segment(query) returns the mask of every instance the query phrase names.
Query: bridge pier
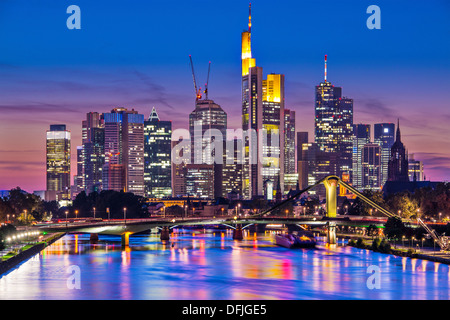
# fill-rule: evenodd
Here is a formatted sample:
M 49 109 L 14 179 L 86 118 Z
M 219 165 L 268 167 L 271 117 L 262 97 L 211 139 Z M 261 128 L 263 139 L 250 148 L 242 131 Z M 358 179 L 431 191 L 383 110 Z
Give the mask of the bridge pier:
M 239 224 L 235 226 L 237 227 L 233 230 L 233 240 L 243 240 L 243 233 L 242 226 L 243 225 Z
M 98 234 L 96 233 L 91 233 L 90 236 L 90 243 L 97 243 L 99 239 Z
M 131 234 L 130 232 L 126 232 L 121 235 L 121 243 L 122 247 L 128 247 L 129 245 L 129 235 Z
M 166 241 L 170 240 L 170 231 L 169 227 L 165 226 L 164 226 L 161 231 L 160 238 L 161 241 Z
M 328 222 L 327 225 L 327 244 L 336 244 L 336 223 L 334 222 Z

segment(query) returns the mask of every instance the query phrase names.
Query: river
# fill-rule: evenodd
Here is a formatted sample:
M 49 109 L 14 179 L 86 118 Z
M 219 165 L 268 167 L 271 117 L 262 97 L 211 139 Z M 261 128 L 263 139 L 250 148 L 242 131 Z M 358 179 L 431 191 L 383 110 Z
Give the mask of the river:
M 429 299 L 448 300 L 450 295 L 450 270 L 448 265 L 415 259 L 398 257 L 345 246 L 341 238 L 336 246 L 327 246 L 321 238 L 316 249 L 288 249 L 274 245 L 273 232 L 258 234 L 246 232 L 243 241 L 233 241 L 231 232 L 224 230 L 175 230 L 169 243 L 162 243 L 156 233 L 130 236 L 130 247 L 122 250 L 120 237 L 100 235 L 98 244 L 90 244 L 89 235 L 79 234 L 68 234 L 37 255 L 0 277 L 0 299 L 25 299 L 30 300 L 55 299 L 158 300 L 253 300 L 268 299 L 272 300 L 327 299 L 394 299 L 398 300 Z

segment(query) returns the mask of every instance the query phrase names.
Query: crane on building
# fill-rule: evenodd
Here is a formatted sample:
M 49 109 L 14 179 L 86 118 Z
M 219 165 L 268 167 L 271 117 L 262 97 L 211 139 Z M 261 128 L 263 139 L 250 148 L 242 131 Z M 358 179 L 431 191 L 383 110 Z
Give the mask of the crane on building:
M 206 81 L 204 93 L 205 93 L 205 99 L 208 100 L 208 91 L 209 79 L 210 71 L 211 61 L 209 61 L 208 70 L 207 77 L 207 81 Z
M 193 79 L 195 92 L 196 97 L 196 101 L 200 100 L 202 98 L 201 89 L 202 88 L 197 88 L 196 80 L 195 75 L 194 68 L 191 55 L 189 55 L 191 68 L 192 72 Z

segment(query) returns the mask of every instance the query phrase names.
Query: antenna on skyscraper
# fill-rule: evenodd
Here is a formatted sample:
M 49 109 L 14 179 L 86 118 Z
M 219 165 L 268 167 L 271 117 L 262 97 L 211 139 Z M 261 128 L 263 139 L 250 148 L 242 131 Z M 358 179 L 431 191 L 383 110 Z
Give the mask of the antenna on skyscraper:
M 248 28 L 248 32 L 251 33 L 251 1 L 249 4 L 249 19 Z
M 325 63 L 324 78 L 325 82 L 327 82 L 327 55 L 325 55 Z

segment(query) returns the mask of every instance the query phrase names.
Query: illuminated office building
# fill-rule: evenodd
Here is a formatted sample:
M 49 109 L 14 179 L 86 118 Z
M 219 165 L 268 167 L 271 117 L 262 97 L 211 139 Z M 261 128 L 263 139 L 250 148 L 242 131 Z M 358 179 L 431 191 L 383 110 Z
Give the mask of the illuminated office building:
M 66 125 L 60 124 L 53 125 L 50 125 L 50 128 L 46 134 L 46 191 L 45 195 L 46 201 L 50 201 L 54 200 L 59 201 L 71 199 L 70 184 L 71 186 L 71 135 L 70 131 L 66 130 Z
M 239 197 L 242 197 L 242 170 L 243 166 L 242 157 L 242 139 L 235 139 L 228 143 L 228 146 L 224 143 L 224 150 L 227 150 L 224 153 L 224 158 L 222 174 L 223 175 L 222 190 L 222 195 L 225 199 L 231 191 L 239 195 Z M 232 145 L 232 148 L 229 147 Z
M 267 75 L 267 79 L 263 79 L 263 68 L 257 67 L 251 51 L 251 6 L 250 8 L 248 30 L 241 33 L 242 49 L 241 53 L 242 65 L 242 128 L 244 133 L 243 142 L 244 146 L 243 185 L 242 189 L 244 198 L 249 199 L 263 195 L 267 199 L 272 199 L 277 191 L 270 186 L 281 185 L 281 193 L 284 188 L 284 152 L 280 152 L 284 145 L 284 120 L 284 105 L 285 101 L 284 94 L 284 75 L 271 73 Z
M 296 168 L 295 161 L 295 138 L 296 133 L 295 116 L 295 111 L 285 109 L 284 114 L 284 135 L 285 133 L 284 150 L 285 155 L 284 158 L 284 174 L 291 174 L 296 173 L 295 166 Z
M 368 190 L 381 190 L 381 148 L 378 144 L 372 143 L 368 143 L 363 146 L 361 150 L 361 170 L 362 174 L 361 189 Z
M 172 125 L 172 121 L 161 121 L 154 107 L 153 108 L 148 120 L 144 121 L 144 173 L 145 195 L 146 197 L 157 198 L 167 197 L 172 195 L 171 178 L 171 145 Z
M 202 164 L 187 164 L 185 168 L 185 181 L 186 195 L 193 198 L 214 199 L 217 193 L 216 187 L 219 187 L 221 193 L 221 186 L 219 186 L 219 183 L 213 183 L 218 180 L 215 177 L 215 172 L 214 165 Z
M 408 157 L 408 170 L 409 180 L 412 181 L 424 181 L 424 169 L 423 162 L 418 160 L 414 160 L 414 154 L 410 154 Z
M 105 143 L 104 147 L 105 157 L 105 164 L 103 168 L 103 181 L 102 179 L 103 190 L 112 190 L 130 192 L 140 196 L 144 196 L 144 116 L 133 110 L 128 110 L 125 108 L 115 108 L 109 113 L 104 113 L 105 131 Z
M 315 87 L 315 143 L 317 143 L 322 151 L 339 154 L 338 170 L 332 173 L 340 176 L 351 173 L 352 167 L 353 131 L 353 100 L 342 96 L 342 88 L 333 86 L 327 79 L 327 56 L 325 56 L 325 77 L 324 82 Z
M 297 169 L 299 185 L 300 190 L 302 190 L 308 187 L 308 163 L 305 158 L 304 160 L 303 157 L 303 146 L 308 144 L 308 132 L 297 132 Z
M 362 179 L 363 181 L 362 164 L 362 150 L 365 145 L 370 143 L 371 138 L 370 137 L 370 124 L 355 124 L 354 127 L 353 150 L 352 180 L 352 185 L 358 190 L 363 188 L 363 184 Z
M 339 160 L 339 155 L 335 152 L 324 152 L 317 143 L 303 143 L 301 149 L 301 154 L 300 161 L 304 164 L 300 167 L 303 169 L 299 172 L 299 176 L 304 174 L 305 178 L 299 178 L 299 183 L 303 184 L 300 189 L 316 184 L 321 179 L 333 174 L 338 170 Z M 315 194 L 321 198 L 325 198 L 325 188 L 321 184 L 308 192 L 311 194 Z M 305 187 L 305 182 L 302 182 L 303 179 L 307 179 Z
M 102 178 L 103 174 L 102 172 L 105 158 L 104 149 L 104 134 L 105 132 L 103 127 L 93 127 L 88 131 L 89 137 L 83 145 L 83 165 L 85 190 L 87 194 L 94 192 L 100 192 L 102 189 Z
M 395 123 L 378 123 L 374 125 L 374 143 L 380 145 L 381 149 L 381 185 L 383 186 L 387 180 L 388 176 L 388 165 L 390 157 L 391 152 L 391 148 L 394 143 L 395 139 Z
M 207 99 L 197 100 L 195 109 L 189 114 L 189 128 L 191 139 L 191 164 L 187 166 L 186 179 L 186 193 L 191 197 L 194 193 L 205 197 L 203 178 L 209 175 L 212 169 L 212 178 L 207 181 L 209 184 L 209 190 L 214 192 L 208 194 L 215 198 L 222 196 L 223 162 L 223 143 L 226 138 L 227 122 L 227 114 L 219 105 Z M 212 167 L 198 167 L 194 165 L 208 165 Z M 196 176 L 200 179 L 197 183 L 193 183 Z

